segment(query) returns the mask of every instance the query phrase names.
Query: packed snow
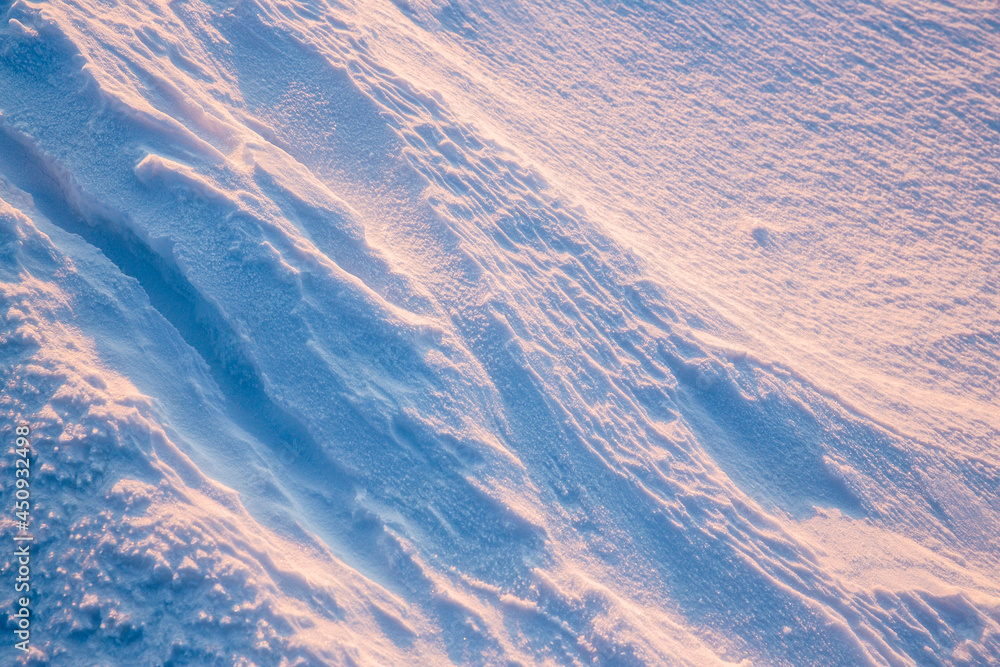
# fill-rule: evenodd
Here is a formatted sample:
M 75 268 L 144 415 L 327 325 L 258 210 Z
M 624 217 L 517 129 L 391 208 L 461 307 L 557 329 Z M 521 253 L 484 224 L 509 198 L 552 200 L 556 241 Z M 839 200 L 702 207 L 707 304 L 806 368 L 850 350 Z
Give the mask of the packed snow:
M 995 1 L 479 0 L 0 0 L 0 438 L 0 599 L 8 616 L 0 665 L 1000 665 L 1000 18 Z M 31 425 L 31 642 L 17 646 L 17 518 L 14 512 L 17 426 Z

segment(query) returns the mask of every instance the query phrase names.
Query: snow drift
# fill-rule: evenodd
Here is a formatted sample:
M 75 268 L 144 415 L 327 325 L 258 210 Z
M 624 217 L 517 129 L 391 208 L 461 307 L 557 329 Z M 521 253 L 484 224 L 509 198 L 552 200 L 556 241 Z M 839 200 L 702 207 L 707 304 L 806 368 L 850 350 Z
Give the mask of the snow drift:
M 4 646 L 5 664 L 99 665 L 564 664 L 987 665 L 1000 660 L 998 332 L 998 24 L 983 4 L 556 3 L 211 1 L 16 2 L 0 34 L 0 345 L 5 439 L 22 420 L 35 432 L 33 651 Z M 0 555 L 5 582 L 14 567 L 11 548 Z M 4 514 L 0 531 L 8 543 L 15 522 Z

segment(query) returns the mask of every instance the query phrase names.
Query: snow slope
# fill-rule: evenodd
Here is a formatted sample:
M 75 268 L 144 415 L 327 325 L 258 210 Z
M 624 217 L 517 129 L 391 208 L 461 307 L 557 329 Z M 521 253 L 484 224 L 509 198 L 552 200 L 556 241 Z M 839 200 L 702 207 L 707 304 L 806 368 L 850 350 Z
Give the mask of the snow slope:
M 4 664 L 103 665 L 549 664 L 986 665 L 1000 662 L 1000 413 L 998 409 L 998 101 L 996 8 L 992 3 L 713 3 L 384 1 L 15 1 L 0 32 L 0 265 L 3 438 L 25 419 L 35 431 L 33 653 L 2 647 Z M 16 567 L 11 550 L 0 553 L 4 582 Z M 0 480 L 7 494 L 14 460 L 6 456 Z M 3 516 L 0 531 L 8 544 L 14 519 Z

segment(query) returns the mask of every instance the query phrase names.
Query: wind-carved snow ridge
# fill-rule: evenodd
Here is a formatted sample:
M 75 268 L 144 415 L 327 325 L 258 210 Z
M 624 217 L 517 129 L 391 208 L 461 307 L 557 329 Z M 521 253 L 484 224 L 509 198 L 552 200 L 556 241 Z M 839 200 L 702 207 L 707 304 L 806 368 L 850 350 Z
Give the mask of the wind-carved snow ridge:
M 141 241 L 123 224 L 93 214 L 87 217 L 62 193 L 73 188 L 71 183 L 58 183 L 39 158 L 8 135 L 0 140 L 0 145 L 5 149 L 3 174 L 24 192 L 30 195 L 39 212 L 62 229 L 80 236 L 97 248 L 123 273 L 137 280 L 151 304 L 177 331 L 208 365 L 213 378 L 225 395 L 227 409 L 234 421 L 260 441 L 267 442 L 277 441 L 293 455 L 302 456 L 315 446 L 302 426 L 288 416 L 267 397 L 257 370 L 243 354 L 239 340 L 217 309 L 194 289 L 175 266 L 171 266 Z
M 672 282 L 528 160 L 465 101 L 433 87 L 438 59 L 461 58 L 451 45 L 411 27 L 433 16 L 468 40 L 496 13 L 458 3 L 341 5 L 285 3 L 19 3 L 9 6 L 0 43 L 0 174 L 5 415 L 33 421 L 42 475 L 35 481 L 40 525 L 35 653 L 15 659 L 54 664 L 756 664 L 827 665 L 988 664 L 1000 658 L 1000 587 L 995 576 L 1000 474 L 995 450 L 972 456 L 874 419 L 804 374 L 758 354 L 729 314 Z M 779 243 L 753 232 L 761 249 Z M 413 65 L 395 65 L 412 48 Z
M 78 271 L 28 219 L 3 202 L 0 214 L 4 262 L 2 346 L 6 410 L 21 419 L 31 419 L 35 435 L 35 483 L 48 495 L 40 502 L 33 531 L 37 554 L 43 558 L 35 574 L 35 631 L 52 638 L 26 658 L 30 662 L 81 663 L 81 650 L 91 650 L 95 661 L 134 664 L 278 663 L 283 660 L 313 663 L 359 659 L 385 661 L 375 642 L 364 640 L 361 651 L 351 647 L 351 630 L 331 628 L 353 618 L 375 629 L 400 613 L 400 604 L 378 588 L 362 594 L 355 584 L 340 588 L 353 577 L 321 556 L 322 568 L 314 568 L 318 553 L 267 531 L 249 517 L 234 493 L 209 480 L 173 444 L 159 424 L 158 407 L 100 360 L 93 342 L 70 322 L 74 313 L 85 315 L 88 302 L 103 303 L 105 318 L 125 326 L 137 301 L 127 290 L 115 300 Z M 335 654 L 318 652 L 302 632 L 334 633 L 346 639 Z M 130 331 L 123 326 L 119 335 L 106 331 L 103 344 L 121 344 Z M 6 518 L 2 530 L 8 538 L 14 527 Z

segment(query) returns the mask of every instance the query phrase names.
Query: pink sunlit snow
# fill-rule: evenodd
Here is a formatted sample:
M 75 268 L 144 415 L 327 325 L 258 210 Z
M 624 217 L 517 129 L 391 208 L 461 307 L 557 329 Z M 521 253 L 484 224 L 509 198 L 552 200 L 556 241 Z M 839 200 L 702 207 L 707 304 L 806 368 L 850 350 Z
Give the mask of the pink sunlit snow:
M 0 432 L 9 448 L 0 465 L 0 576 L 9 630 L 0 665 L 93 665 L 996 665 L 1000 659 L 1000 22 L 996 2 L 767 2 L 640 0 L 236 0 L 0 0 Z M 31 643 L 18 648 L 15 538 L 26 533 L 14 511 L 17 425 L 31 428 Z

